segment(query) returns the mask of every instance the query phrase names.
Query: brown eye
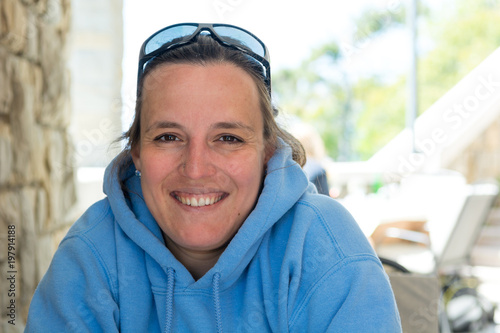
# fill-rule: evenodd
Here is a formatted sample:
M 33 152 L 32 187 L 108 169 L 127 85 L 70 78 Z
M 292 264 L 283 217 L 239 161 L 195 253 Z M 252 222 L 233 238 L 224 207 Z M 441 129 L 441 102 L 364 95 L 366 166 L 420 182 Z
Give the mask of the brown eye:
M 159 136 L 154 140 L 157 141 L 166 141 L 164 142 L 171 141 L 177 141 L 180 139 L 176 136 L 171 134 L 164 134 Z
M 219 140 L 220 141 L 228 143 L 239 143 L 243 142 L 242 140 L 234 136 L 230 135 L 224 135 L 220 137 Z

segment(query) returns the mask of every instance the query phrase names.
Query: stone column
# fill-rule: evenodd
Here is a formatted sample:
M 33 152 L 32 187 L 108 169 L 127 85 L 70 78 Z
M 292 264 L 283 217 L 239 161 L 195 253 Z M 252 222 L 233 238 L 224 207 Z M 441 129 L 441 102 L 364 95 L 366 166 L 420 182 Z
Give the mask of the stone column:
M 71 112 L 69 100 L 69 73 L 67 67 L 67 39 L 70 25 L 71 9 L 71 0 L 0 0 L 0 245 L 0 267 L 1 273 L 0 285 L 1 331 L 6 332 L 22 331 L 31 298 L 38 282 L 46 271 L 56 247 L 72 222 L 67 215 L 76 200 L 72 162 L 72 145 L 68 133 Z M 13 315 L 5 317 L 6 309 L 15 303 L 15 326 L 9 323 Z

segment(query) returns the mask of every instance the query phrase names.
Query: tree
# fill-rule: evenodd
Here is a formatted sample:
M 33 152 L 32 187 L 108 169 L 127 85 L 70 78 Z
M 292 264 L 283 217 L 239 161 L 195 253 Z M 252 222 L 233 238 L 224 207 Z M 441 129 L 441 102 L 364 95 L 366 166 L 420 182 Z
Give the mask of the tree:
M 329 155 L 338 160 L 367 159 L 386 144 L 404 128 L 407 92 L 406 85 L 406 73 L 400 73 L 392 81 L 376 75 L 356 78 L 345 67 L 350 55 L 367 43 L 376 43 L 380 38 L 394 29 L 401 28 L 404 18 L 404 8 L 384 12 L 372 8 L 364 11 L 355 22 L 357 27 L 348 48 L 333 41 L 311 52 L 310 56 L 298 68 L 284 70 L 273 77 L 273 89 L 285 110 L 316 126 L 324 140 Z M 500 45 L 500 27 L 497 22 L 500 15 L 500 2 L 493 0 L 455 0 L 453 6 L 431 7 L 419 6 L 419 39 L 432 47 L 428 50 L 421 51 L 419 55 L 419 114 L 423 112 Z
M 349 60 L 351 50 L 358 47 L 366 40 L 395 25 L 400 25 L 402 21 L 401 11 L 383 11 L 371 9 L 366 9 L 357 20 L 359 29 L 354 32 L 350 50 L 334 40 L 312 51 L 309 57 L 302 62 L 297 68 L 281 70 L 273 78 L 273 89 L 281 107 L 290 113 L 315 126 L 324 140 L 328 154 L 338 160 L 345 161 L 359 158 L 360 151 L 356 146 L 357 136 L 356 119 L 362 104 L 355 96 L 356 85 L 354 77 L 345 66 L 345 62 Z
M 420 100 L 419 113 L 423 112 L 496 49 L 500 46 L 500 27 L 497 22 L 500 15 L 500 5 L 499 1 L 483 0 L 472 1 L 460 0 L 451 15 L 444 20 L 438 13 L 429 18 L 429 22 L 424 26 L 426 35 L 433 36 L 434 49 L 425 55 L 420 62 L 419 80 Z

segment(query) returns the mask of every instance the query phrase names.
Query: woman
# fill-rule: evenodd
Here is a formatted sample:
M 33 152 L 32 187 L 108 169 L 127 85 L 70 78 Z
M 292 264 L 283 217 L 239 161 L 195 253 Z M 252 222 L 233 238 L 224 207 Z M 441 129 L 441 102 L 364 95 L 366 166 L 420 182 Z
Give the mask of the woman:
M 262 42 L 245 30 L 230 25 L 180 24 L 161 29 L 144 43 L 139 60 L 138 93 L 135 121 L 125 136 L 129 145 L 105 172 L 105 190 L 107 198 L 93 205 L 72 228 L 61 244 L 46 275 L 38 287 L 31 304 L 26 331 L 155 332 L 223 332 L 400 332 L 400 322 L 391 289 L 380 263 L 351 216 L 331 198 L 318 195 L 300 167 L 306 160 L 300 144 L 275 124 L 270 97 L 270 69 L 267 50 Z

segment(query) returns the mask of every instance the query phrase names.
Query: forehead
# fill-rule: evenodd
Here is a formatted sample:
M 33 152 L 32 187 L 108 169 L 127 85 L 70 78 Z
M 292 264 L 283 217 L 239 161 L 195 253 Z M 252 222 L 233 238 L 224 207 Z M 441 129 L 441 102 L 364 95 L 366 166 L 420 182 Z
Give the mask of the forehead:
M 170 90 L 176 86 L 180 87 L 186 84 L 192 85 L 196 82 L 205 83 L 208 81 L 217 84 L 224 83 L 228 86 L 232 86 L 236 83 L 237 87 L 245 85 L 250 88 L 257 90 L 256 84 L 250 75 L 243 69 L 229 62 L 223 62 L 219 63 L 197 64 L 186 63 L 170 64 L 164 64 L 160 65 L 147 74 L 143 86 L 143 94 L 145 94 L 161 90 L 162 86 L 169 85 Z
M 170 117 L 179 118 L 203 112 L 210 114 L 215 118 L 234 117 L 255 117 L 262 118 L 258 88 L 252 77 L 242 69 L 232 64 L 224 63 L 220 64 L 199 65 L 191 64 L 173 64 L 163 65 L 150 72 L 144 81 L 143 92 L 142 110 L 146 118 Z

